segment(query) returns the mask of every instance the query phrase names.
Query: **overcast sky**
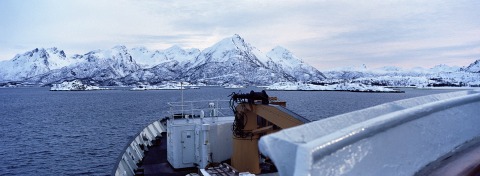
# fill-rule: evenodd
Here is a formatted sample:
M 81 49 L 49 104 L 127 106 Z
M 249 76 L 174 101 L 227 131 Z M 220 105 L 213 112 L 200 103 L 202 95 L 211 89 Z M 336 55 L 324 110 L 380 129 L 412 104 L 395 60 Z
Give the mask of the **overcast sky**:
M 64 50 L 67 54 L 83 54 L 94 49 L 109 49 L 116 45 L 125 45 L 129 48 L 143 46 L 153 50 L 164 49 L 176 44 L 184 48 L 198 48 L 202 50 L 225 38 L 238 34 L 251 44 L 265 53 L 278 45 L 286 48 L 306 62 L 321 70 L 336 67 L 366 64 L 368 67 L 395 66 L 408 68 L 417 66 L 426 67 L 442 64 L 464 66 L 480 58 L 480 0 L 411 0 L 373 0 L 369 1 L 345 0 L 293 1 L 269 0 L 254 1 L 198 0 L 67 0 L 0 0 L 0 60 L 12 59 L 17 54 L 37 48 L 57 47 Z

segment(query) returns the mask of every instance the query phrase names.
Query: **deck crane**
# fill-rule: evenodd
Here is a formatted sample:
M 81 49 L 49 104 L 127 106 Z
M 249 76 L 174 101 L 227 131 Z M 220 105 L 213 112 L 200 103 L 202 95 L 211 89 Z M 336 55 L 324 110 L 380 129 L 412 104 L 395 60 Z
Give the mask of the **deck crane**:
M 285 108 L 287 103 L 283 101 L 278 101 L 276 97 L 269 97 L 265 91 L 259 92 L 250 91 L 252 92 L 244 94 L 238 93 L 232 93 L 231 98 L 230 105 L 235 115 L 235 119 L 232 126 L 233 138 L 233 153 L 231 159 L 231 163 L 234 168 L 241 172 L 248 172 L 256 174 L 263 172 L 260 167 L 261 163 L 260 159 L 261 157 L 259 153 L 258 144 L 259 139 L 264 135 L 276 132 L 286 128 L 288 128 L 310 122 L 311 121 Z

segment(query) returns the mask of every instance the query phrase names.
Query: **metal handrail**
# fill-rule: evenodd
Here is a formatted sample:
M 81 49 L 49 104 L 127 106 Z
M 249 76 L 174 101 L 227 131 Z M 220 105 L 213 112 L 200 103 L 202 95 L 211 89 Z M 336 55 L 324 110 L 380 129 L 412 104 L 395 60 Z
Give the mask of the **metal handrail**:
M 199 101 L 194 101 L 172 102 L 168 102 L 169 109 L 166 113 L 171 117 L 180 115 L 184 118 L 194 118 L 201 117 L 199 118 L 209 117 L 213 117 L 226 116 L 231 110 L 229 104 L 229 100 L 203 100 Z M 209 114 L 205 114 L 206 111 Z

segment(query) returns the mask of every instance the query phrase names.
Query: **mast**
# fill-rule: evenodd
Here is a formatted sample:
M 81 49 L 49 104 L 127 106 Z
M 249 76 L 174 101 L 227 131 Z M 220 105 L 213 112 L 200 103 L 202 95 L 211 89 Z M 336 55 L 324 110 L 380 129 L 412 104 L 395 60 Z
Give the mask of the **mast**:
M 181 81 L 181 101 L 182 113 L 182 117 L 184 117 L 184 103 L 183 88 L 183 81 Z

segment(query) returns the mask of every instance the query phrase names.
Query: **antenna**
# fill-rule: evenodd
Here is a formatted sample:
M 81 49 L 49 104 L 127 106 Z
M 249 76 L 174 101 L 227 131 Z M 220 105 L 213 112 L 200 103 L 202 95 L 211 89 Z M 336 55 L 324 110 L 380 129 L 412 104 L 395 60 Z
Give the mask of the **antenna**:
M 181 84 L 180 90 L 181 88 L 181 101 L 182 113 L 182 117 L 184 117 L 184 105 L 183 90 L 183 82 L 182 79 L 180 84 Z

